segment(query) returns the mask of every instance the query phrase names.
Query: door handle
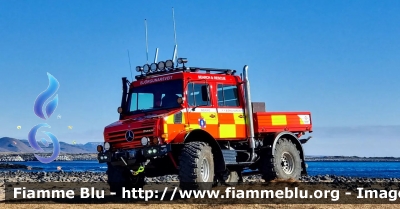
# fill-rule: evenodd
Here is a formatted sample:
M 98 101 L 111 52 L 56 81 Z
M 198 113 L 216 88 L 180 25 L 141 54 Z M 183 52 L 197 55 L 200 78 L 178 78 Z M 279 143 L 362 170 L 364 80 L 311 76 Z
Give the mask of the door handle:
M 215 117 L 215 114 L 211 114 L 210 117 L 213 118 Z
M 237 116 L 240 118 L 241 118 L 245 117 L 242 115 Z

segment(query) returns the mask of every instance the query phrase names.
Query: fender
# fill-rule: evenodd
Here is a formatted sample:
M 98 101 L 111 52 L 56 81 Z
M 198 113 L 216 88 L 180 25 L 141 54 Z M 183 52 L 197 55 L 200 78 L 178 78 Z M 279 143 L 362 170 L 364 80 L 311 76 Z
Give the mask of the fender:
M 216 173 L 225 171 L 226 170 L 226 166 L 224 158 L 222 152 L 221 148 L 215 139 L 207 132 L 203 130 L 199 129 L 195 129 L 188 132 L 187 133 L 184 138 L 184 143 L 192 142 L 193 141 L 202 141 L 207 143 L 211 146 L 213 155 L 215 168 L 214 169 Z
M 285 135 L 289 135 L 288 139 L 289 139 L 295 144 L 297 148 L 300 152 L 300 156 L 302 160 L 302 173 L 303 175 L 307 175 L 305 159 L 303 148 L 303 147 L 296 135 L 295 136 L 292 132 L 286 131 L 285 131 L 275 134 L 275 137 L 272 146 L 272 155 L 274 155 L 277 142 L 281 137 Z
M 188 134 L 188 132 L 186 131 L 182 131 L 176 135 L 175 138 L 174 138 L 169 142 L 167 143 L 184 143 L 185 140 Z

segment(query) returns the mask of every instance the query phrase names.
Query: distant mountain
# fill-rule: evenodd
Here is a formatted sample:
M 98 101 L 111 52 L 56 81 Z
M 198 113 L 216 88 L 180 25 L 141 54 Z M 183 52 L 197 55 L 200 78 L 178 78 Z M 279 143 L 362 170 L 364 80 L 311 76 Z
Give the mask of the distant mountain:
M 81 145 L 83 149 L 88 151 L 91 152 L 96 152 L 97 154 L 97 145 L 103 145 L 103 143 L 101 142 L 88 142 L 88 143 Z
M 30 153 L 34 151 L 35 150 L 30 147 L 29 143 L 27 144 L 17 139 L 12 138 L 8 137 L 2 137 L 4 138 L 0 138 L 0 152 L 19 152 Z
M 25 153 L 34 153 L 37 151 L 32 148 L 31 147 L 28 141 L 29 140 L 21 140 L 13 138 L 7 137 L 2 137 L 4 138 L 0 138 L 0 152 L 4 152 Z M 63 153 L 75 154 L 82 153 L 96 153 L 97 151 L 96 149 L 97 145 L 102 144 L 101 142 L 91 142 L 84 144 L 69 144 L 64 142 L 60 142 L 60 152 Z M 47 147 L 46 147 L 40 142 L 38 142 L 38 143 L 45 153 L 49 153 L 53 152 L 53 145 L 50 141 Z

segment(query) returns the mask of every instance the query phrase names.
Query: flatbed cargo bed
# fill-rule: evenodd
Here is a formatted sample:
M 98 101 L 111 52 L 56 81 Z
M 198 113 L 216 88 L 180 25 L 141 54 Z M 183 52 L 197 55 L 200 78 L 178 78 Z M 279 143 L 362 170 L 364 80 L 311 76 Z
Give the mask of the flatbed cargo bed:
M 311 113 L 309 112 L 257 112 L 253 114 L 254 126 L 254 130 L 256 134 L 270 133 L 286 131 L 295 132 L 312 132 L 312 128 Z

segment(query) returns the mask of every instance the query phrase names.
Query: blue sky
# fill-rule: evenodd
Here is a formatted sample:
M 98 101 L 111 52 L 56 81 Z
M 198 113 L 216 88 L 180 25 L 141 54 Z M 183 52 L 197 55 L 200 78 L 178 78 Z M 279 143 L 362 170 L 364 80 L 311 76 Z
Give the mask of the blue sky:
M 313 139 L 305 147 L 308 154 L 379 156 L 399 156 L 400 141 L 396 132 L 400 127 L 400 97 L 397 92 L 400 88 L 400 38 L 400 1 L 241 1 L 151 1 L 150 5 L 142 1 L 63 1 L 0 1 L 0 99 L 0 135 L 26 139 L 30 128 L 43 121 L 51 125 L 51 130 L 61 141 L 72 142 L 102 141 L 103 127 L 118 119 L 117 108 L 120 104 L 122 76 L 130 77 L 127 49 L 130 53 L 132 68 L 146 63 L 146 52 L 144 22 L 145 17 L 148 24 L 149 60 L 153 60 L 155 48 L 159 47 L 159 60 L 171 59 L 174 42 L 171 7 L 175 8 L 178 48 L 178 55 L 189 59 L 188 65 L 242 70 L 244 65 L 249 65 L 249 76 L 251 80 L 253 101 L 266 101 L 267 111 L 311 111 L 314 125 Z M 36 98 L 48 85 L 47 71 L 61 83 L 58 92 L 59 104 L 51 118 L 46 121 L 39 118 L 33 113 L 33 105 Z

